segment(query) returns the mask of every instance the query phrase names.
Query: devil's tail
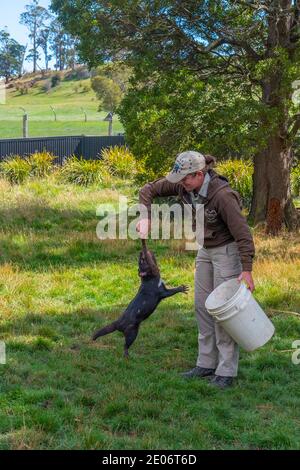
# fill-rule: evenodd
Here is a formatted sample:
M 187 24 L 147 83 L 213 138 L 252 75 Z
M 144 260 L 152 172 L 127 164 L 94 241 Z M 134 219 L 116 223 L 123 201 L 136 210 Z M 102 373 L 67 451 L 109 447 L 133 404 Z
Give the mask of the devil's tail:
M 114 322 L 106 326 L 95 332 L 93 336 L 92 337 L 93 340 L 95 340 L 99 337 L 104 336 L 113 332 L 117 329 L 117 322 Z

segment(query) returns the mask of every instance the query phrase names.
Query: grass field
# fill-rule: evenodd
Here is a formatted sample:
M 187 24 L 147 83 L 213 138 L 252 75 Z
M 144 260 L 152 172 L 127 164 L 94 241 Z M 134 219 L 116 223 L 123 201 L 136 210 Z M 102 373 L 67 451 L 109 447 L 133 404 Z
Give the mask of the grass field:
M 42 88 L 45 80 L 40 80 L 29 90 L 28 94 L 21 95 L 20 92 L 14 89 L 7 89 L 5 104 L 0 104 L 0 138 L 11 138 L 22 137 L 22 120 L 23 112 L 21 107 L 25 109 L 29 116 L 29 137 L 64 135 L 107 135 L 108 131 L 108 122 L 102 122 L 107 113 L 105 112 L 98 112 L 98 107 L 99 103 L 95 94 L 90 88 L 90 79 L 80 80 L 75 80 L 63 81 L 56 87 L 45 93 Z M 114 133 L 123 132 L 123 127 L 115 116 L 113 131 Z M 54 121 L 54 115 L 50 107 L 54 108 L 57 115 L 57 122 Z M 86 112 L 88 121 L 86 123 L 83 110 Z
M 172 287 L 185 282 L 192 288 L 188 296 L 178 295 L 163 302 L 152 317 L 143 324 L 129 361 L 123 360 L 123 338 L 117 333 L 92 343 L 89 337 L 94 330 L 115 319 L 132 298 L 139 285 L 137 271 L 138 241 L 99 241 L 96 236 L 96 206 L 104 202 L 117 203 L 118 194 L 132 195 L 131 183 L 117 182 L 114 188 L 81 188 L 59 184 L 50 178 L 42 181 L 32 180 L 21 186 L 11 186 L 5 181 L 0 181 L 1 206 L 0 265 L 0 339 L 6 343 L 7 365 L 0 365 L 0 449 L 300 449 L 300 398 L 299 389 L 300 367 L 291 362 L 292 342 L 300 338 L 300 320 L 284 311 L 300 312 L 299 276 L 300 272 L 299 238 L 287 234 L 279 238 L 265 239 L 257 232 L 255 236 L 257 255 L 254 270 L 255 294 L 265 310 L 271 314 L 276 328 L 276 334 L 270 343 L 254 353 L 241 352 L 239 379 L 234 388 L 221 392 L 202 380 L 184 381 L 179 373 L 195 365 L 197 350 L 197 331 L 193 307 L 193 284 L 194 254 L 183 250 L 183 242 L 177 241 L 152 243 L 160 265 L 163 279 Z

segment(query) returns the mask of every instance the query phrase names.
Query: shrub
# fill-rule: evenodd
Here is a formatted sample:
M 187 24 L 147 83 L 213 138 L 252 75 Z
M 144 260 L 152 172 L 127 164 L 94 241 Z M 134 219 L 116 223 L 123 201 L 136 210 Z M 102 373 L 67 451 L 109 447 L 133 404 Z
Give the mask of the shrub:
M 14 156 L 0 163 L 0 173 L 13 184 L 19 184 L 25 181 L 25 180 L 30 174 L 31 167 L 28 161 L 24 159 L 19 156 Z
M 76 78 L 80 80 L 81 80 L 85 79 L 90 78 L 91 74 L 88 69 L 84 68 L 78 68 L 76 72 Z
M 41 87 L 44 92 L 48 92 L 51 89 L 52 85 L 51 80 L 46 80 Z
M 291 170 L 291 191 L 293 196 L 296 197 L 300 196 L 300 165 L 299 165 Z
M 28 158 L 28 162 L 30 165 L 30 175 L 33 176 L 40 177 L 44 177 L 50 174 L 53 169 L 53 162 L 55 158 L 55 156 L 48 152 L 44 151 L 42 152 L 37 152 L 33 154 Z
M 61 76 L 58 74 L 56 74 L 51 77 L 51 84 L 52 88 L 56 87 L 60 82 L 61 80 Z
M 230 159 L 225 161 L 218 163 L 216 167 L 216 171 L 227 178 L 232 189 L 238 191 L 243 201 L 244 207 L 250 208 L 251 201 L 252 197 L 252 188 L 253 184 L 252 180 L 253 168 L 253 163 L 249 160 L 234 160 Z
M 82 93 L 89 93 L 87 92 L 91 91 L 91 86 L 88 84 L 83 84 L 82 89 Z
M 134 176 L 134 181 L 137 191 L 145 184 L 150 181 L 153 181 L 158 178 L 157 174 L 152 168 L 148 168 L 145 159 L 137 160 L 137 170 L 135 175 Z
M 22 85 L 24 86 L 20 86 L 18 89 L 18 90 L 21 96 L 22 95 L 28 94 L 28 91 L 29 89 L 27 85 Z
M 108 148 L 102 150 L 101 155 L 103 162 L 110 173 L 115 176 L 122 178 L 128 178 L 133 177 L 137 174 L 138 164 L 133 155 L 130 151 L 126 146 L 116 146 Z
M 87 68 L 81 67 L 82 68 L 77 68 L 73 70 L 71 70 L 66 73 L 64 78 L 66 81 L 71 80 L 84 80 L 91 77 L 91 74 Z
M 105 181 L 109 178 L 108 172 L 104 166 L 102 161 L 98 160 L 85 160 L 81 158 L 77 158 L 76 156 L 72 156 L 67 159 L 61 169 L 61 177 L 64 181 L 84 186 L 95 183 L 101 183 Z

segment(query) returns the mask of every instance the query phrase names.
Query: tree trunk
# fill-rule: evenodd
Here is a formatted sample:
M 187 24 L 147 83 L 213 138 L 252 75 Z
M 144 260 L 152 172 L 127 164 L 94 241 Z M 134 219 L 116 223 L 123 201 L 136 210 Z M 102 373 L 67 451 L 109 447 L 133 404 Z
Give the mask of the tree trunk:
M 263 110 L 261 122 L 262 128 L 270 132 L 265 148 L 254 157 L 253 194 L 250 216 L 254 223 L 267 222 L 266 232 L 276 235 L 284 225 L 290 230 L 296 229 L 300 224 L 296 209 L 293 204 L 290 187 L 290 176 L 292 160 L 292 143 L 289 136 L 289 112 L 287 104 L 291 98 L 291 91 L 287 90 L 282 84 L 284 74 L 283 65 L 279 60 L 277 66 L 262 82 L 262 98 Z M 272 57 L 274 47 L 278 46 L 277 40 L 282 47 L 286 47 L 290 24 L 283 19 L 279 20 L 278 25 L 274 23 L 274 18 L 269 18 L 269 34 L 267 43 L 268 49 L 268 56 Z M 293 58 L 293 51 L 289 51 L 290 60 Z M 281 5 L 285 6 L 286 0 L 282 0 Z M 276 115 L 276 123 L 274 126 L 274 119 Z
M 45 58 L 45 63 L 46 71 L 48 71 L 48 66 L 49 62 L 48 57 L 48 46 L 46 42 L 44 50 Z
M 286 146 L 285 139 L 279 136 L 270 137 L 268 147 L 254 157 L 253 193 L 253 197 L 251 206 L 250 217 L 253 221 L 255 225 L 261 222 L 266 222 L 266 232 L 274 235 L 278 234 L 282 227 L 286 226 L 290 231 L 299 228 L 299 218 L 296 210 L 293 204 L 290 188 L 290 175 L 292 159 L 292 151 L 290 146 Z
M 270 128 L 270 135 L 265 149 L 254 157 L 253 194 L 250 216 L 255 224 L 263 221 L 267 223 L 266 229 L 267 233 L 276 235 L 284 225 L 290 230 L 300 227 L 300 219 L 293 204 L 290 187 L 290 176 L 292 160 L 292 144 L 289 132 L 289 114 L 287 104 L 291 98 L 291 94 L 282 83 L 284 75 L 284 62 L 278 60 L 277 67 L 262 83 L 262 101 L 266 114 L 262 116 L 262 125 L 267 133 Z M 287 51 L 290 62 L 296 61 L 295 54 L 295 48 L 291 47 L 291 29 L 294 25 L 292 16 L 278 15 L 279 16 L 269 14 L 267 18 L 269 28 L 268 32 L 266 57 L 275 58 L 274 49 L 279 46 Z M 279 7 L 286 12 L 290 7 L 290 15 L 292 15 L 291 0 L 281 0 L 274 3 L 274 7 Z M 272 119 L 268 122 L 268 114 L 270 110 L 278 120 L 276 126 L 272 128 Z

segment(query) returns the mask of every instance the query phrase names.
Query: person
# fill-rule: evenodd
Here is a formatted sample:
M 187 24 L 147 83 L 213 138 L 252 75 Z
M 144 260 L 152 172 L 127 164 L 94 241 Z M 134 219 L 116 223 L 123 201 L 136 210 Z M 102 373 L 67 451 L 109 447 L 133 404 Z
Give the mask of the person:
M 148 183 L 141 188 L 139 194 L 139 202 L 147 207 L 148 218 L 140 220 L 136 228 L 142 238 L 146 238 L 151 226 L 151 203 L 156 196 L 164 197 L 178 195 L 182 202 L 191 206 L 194 218 L 196 211 L 196 205 L 200 203 L 204 205 L 204 240 L 203 245 L 198 251 L 195 263 L 195 305 L 196 317 L 199 331 L 198 338 L 198 356 L 196 366 L 181 375 L 186 378 L 209 378 L 211 384 L 223 389 L 231 386 L 238 372 L 239 348 L 235 342 L 207 311 L 205 307 L 205 302 L 209 294 L 224 281 L 235 278 L 246 283 L 251 292 L 255 289 L 252 274 L 252 267 L 255 250 L 252 235 L 246 220 L 241 210 L 242 206 L 239 194 L 230 187 L 227 178 L 219 174 L 213 169 L 216 158 L 190 150 L 179 154 L 176 159 L 173 169 L 167 176 Z

